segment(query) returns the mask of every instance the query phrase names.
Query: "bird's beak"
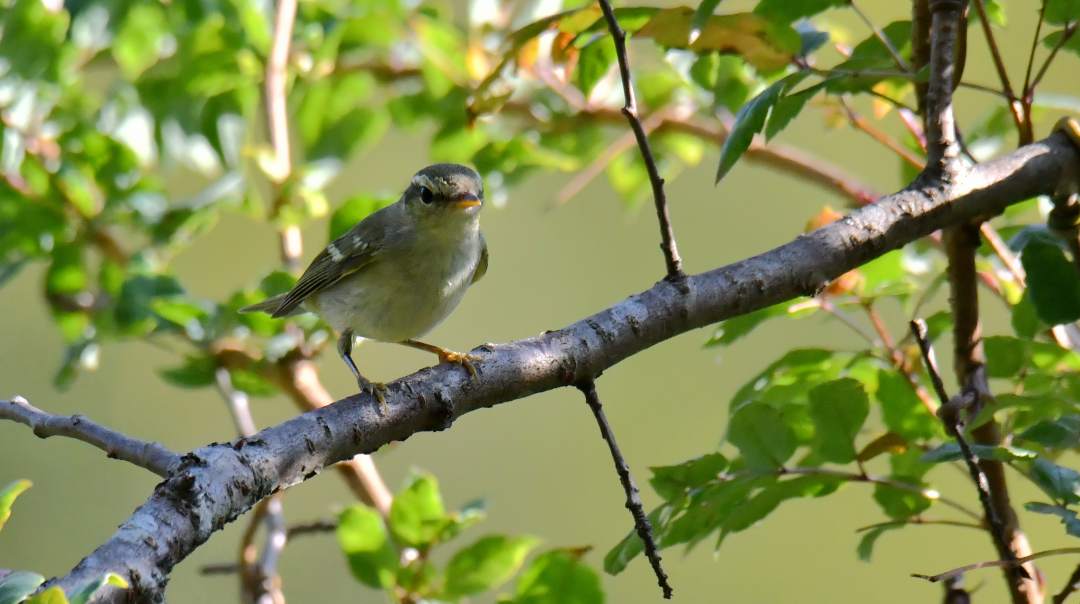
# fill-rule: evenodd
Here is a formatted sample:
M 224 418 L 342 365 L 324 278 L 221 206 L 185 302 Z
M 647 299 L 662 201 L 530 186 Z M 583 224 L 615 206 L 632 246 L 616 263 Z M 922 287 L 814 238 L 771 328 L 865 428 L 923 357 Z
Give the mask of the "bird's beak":
M 471 193 L 467 193 L 456 199 L 452 203 L 453 207 L 462 209 L 479 206 L 483 203 L 477 196 Z

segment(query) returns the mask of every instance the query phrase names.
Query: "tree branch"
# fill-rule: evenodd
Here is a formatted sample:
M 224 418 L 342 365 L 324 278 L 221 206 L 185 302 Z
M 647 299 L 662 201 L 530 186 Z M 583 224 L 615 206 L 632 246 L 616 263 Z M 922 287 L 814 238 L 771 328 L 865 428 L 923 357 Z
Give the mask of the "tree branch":
M 602 437 L 607 443 L 626 496 L 625 506 L 630 511 L 633 518 L 636 531 L 643 544 L 645 553 L 656 577 L 665 599 L 671 599 L 673 591 L 663 567 L 651 524 L 646 515 L 636 486 L 630 473 L 629 466 L 618 447 L 612 430 L 603 411 L 602 404 L 598 396 L 593 379 L 587 379 L 578 385 L 598 424 Z
M 633 131 L 649 176 L 662 238 L 661 247 L 667 268 L 667 279 L 679 282 L 685 277 L 670 220 L 663 180 L 660 175 L 644 129 L 638 115 L 637 105 L 628 61 L 626 43 L 626 34 L 619 25 L 609 0 L 598 0 L 614 42 L 624 97 L 624 106 L 622 110 Z
M 874 258 L 949 225 L 1000 212 L 1010 204 L 1055 190 L 1068 168 L 1080 162 L 1080 152 L 1061 132 L 966 172 L 964 178 L 951 182 L 923 181 L 853 212 L 847 217 L 762 254 L 684 280 L 685 294 L 667 280 L 574 324 L 532 338 L 478 348 L 480 380 L 445 365 L 425 369 L 389 384 L 385 413 L 371 395 L 354 395 L 261 431 L 252 438 L 205 446 L 185 454 L 179 466 L 110 538 L 63 577 L 49 582 L 71 592 L 116 568 L 148 599 L 161 598 L 170 570 L 227 523 L 270 494 L 314 476 L 326 466 L 422 431 L 443 430 L 461 415 L 551 389 L 577 384 L 630 356 L 681 333 L 819 290 L 834 278 Z M 105 589 L 94 601 L 118 601 L 126 595 L 116 589 Z
M 1031 554 L 1015 560 L 994 560 L 970 564 L 935 575 L 912 574 L 912 577 L 923 579 L 932 582 L 937 582 L 960 576 L 970 571 L 990 567 L 1009 567 L 1027 563 L 1040 558 L 1062 555 L 1080 554 L 1080 547 L 1069 547 L 1047 550 Z
M 81 415 L 62 416 L 50 414 L 35 407 L 21 396 L 15 396 L 9 401 L 0 401 L 0 418 L 18 422 L 30 427 L 38 438 L 48 438 L 54 436 L 64 436 L 85 442 L 105 452 L 108 458 L 123 460 L 148 470 L 162 477 L 167 477 L 180 461 L 180 456 L 158 443 L 138 440 L 103 426 Z
M 928 153 L 927 168 L 933 178 L 950 179 L 956 175 L 960 150 L 958 143 L 952 104 L 952 99 L 957 37 L 961 19 L 962 0 L 930 0 L 929 5 L 931 16 L 930 41 L 930 68 L 926 96 L 925 129 L 927 136 Z
M 277 0 L 270 54 L 265 69 L 265 99 L 268 129 L 274 154 L 269 176 L 276 189 L 271 215 L 276 217 L 288 200 L 282 185 L 292 176 L 292 168 L 286 94 L 290 45 L 297 7 L 297 0 Z M 280 253 L 289 270 L 298 270 L 302 251 L 301 231 L 298 225 L 286 225 L 279 231 Z
M 1052 599 L 1053 604 L 1063 604 L 1068 598 L 1068 596 L 1080 589 L 1080 564 L 1071 574 L 1065 586 Z

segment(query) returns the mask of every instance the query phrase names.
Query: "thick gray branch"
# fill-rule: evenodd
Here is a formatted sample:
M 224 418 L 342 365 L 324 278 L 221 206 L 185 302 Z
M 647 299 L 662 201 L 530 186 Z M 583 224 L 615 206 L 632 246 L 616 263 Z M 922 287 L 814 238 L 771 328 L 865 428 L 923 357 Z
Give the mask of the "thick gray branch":
M 688 278 L 678 285 L 665 281 L 569 326 L 528 339 L 480 348 L 480 379 L 474 382 L 463 368 L 447 365 L 425 369 L 390 384 L 385 415 L 371 396 L 351 396 L 232 443 L 208 445 L 185 455 L 180 465 L 106 542 L 79 563 L 68 575 L 55 581 L 69 592 L 111 570 L 126 575 L 143 601 L 161 601 L 169 571 L 215 532 L 269 494 L 312 477 L 328 465 L 423 431 L 441 430 L 466 413 L 589 379 L 616 363 L 676 335 L 798 296 L 816 293 L 832 279 L 880 255 L 945 227 L 1001 211 L 1009 204 L 1053 191 L 1068 166 L 1080 163 L 1080 155 L 1063 134 L 1055 134 L 996 161 L 978 166 L 953 183 L 914 186 L 860 209 L 845 218 L 757 256 Z M 103 594 L 97 601 L 121 601 L 124 596 L 114 590 Z
M 80 415 L 63 416 L 50 414 L 35 407 L 20 395 L 9 401 L 0 400 L 0 419 L 11 420 L 29 426 L 37 437 L 65 436 L 85 442 L 105 452 L 108 457 L 129 462 L 164 477 L 179 463 L 181 457 L 158 443 L 141 441 L 107 428 Z

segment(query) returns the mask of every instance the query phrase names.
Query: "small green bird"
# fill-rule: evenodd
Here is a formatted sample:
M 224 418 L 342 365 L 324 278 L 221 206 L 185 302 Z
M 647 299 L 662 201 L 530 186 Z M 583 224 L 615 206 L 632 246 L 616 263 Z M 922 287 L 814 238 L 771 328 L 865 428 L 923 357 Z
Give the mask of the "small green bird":
M 310 311 L 319 315 L 340 334 L 337 349 L 355 377 L 361 390 L 372 393 L 384 404 L 384 384 L 369 381 L 361 374 L 351 356 L 355 336 L 386 342 L 397 343 L 438 354 L 440 361 L 463 365 L 475 378 L 474 357 L 415 340 L 443 321 L 460 302 L 469 286 L 485 275 L 488 263 L 487 245 L 480 231 L 478 217 L 484 198 L 482 179 L 472 168 L 456 164 L 435 164 L 418 171 L 398 201 L 371 214 L 320 251 L 290 292 L 244 308 L 240 312 L 264 311 L 278 318 Z

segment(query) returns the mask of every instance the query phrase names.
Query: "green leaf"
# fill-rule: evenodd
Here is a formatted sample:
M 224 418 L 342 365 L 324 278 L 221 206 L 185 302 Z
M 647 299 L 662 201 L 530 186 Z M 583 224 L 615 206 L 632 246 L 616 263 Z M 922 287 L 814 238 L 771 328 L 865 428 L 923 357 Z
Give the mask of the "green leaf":
M 177 367 L 164 369 L 159 371 L 162 378 L 171 384 L 184 388 L 197 388 L 209 386 L 215 383 L 215 374 L 217 367 L 217 361 L 208 355 L 201 355 L 197 356 L 187 356 L 183 364 Z
M 1051 421 L 1040 421 L 1019 434 L 1017 438 L 1021 440 L 1036 442 L 1050 449 L 1071 449 L 1080 446 L 1080 415 L 1070 414 Z
M 857 548 L 857 554 L 860 560 L 866 562 L 870 562 L 874 548 L 879 537 L 887 531 L 898 529 L 905 525 L 887 525 L 876 527 L 865 532 L 859 542 Z
M 993 460 L 1007 462 L 1035 459 L 1038 454 L 1034 451 L 1012 446 L 996 446 L 977 444 L 970 444 L 971 451 L 979 460 Z M 958 443 L 949 442 L 941 445 L 927 452 L 922 456 L 921 461 L 928 463 L 936 463 L 956 461 L 964 458 Z
M 1002 4 L 997 0 L 983 0 L 988 22 L 999 27 L 1005 27 L 1007 23 L 1007 19 Z M 970 15 L 969 23 L 973 24 L 978 22 L 980 17 L 977 10 L 971 10 Z
M 1064 24 L 1075 21 L 1080 13 L 1080 0 L 1045 0 L 1045 22 L 1053 24 Z
M 1071 504 L 1080 503 L 1080 474 L 1074 470 L 1056 464 L 1044 458 L 1038 458 L 1028 466 L 1028 474 L 1041 489 L 1056 500 Z
M 821 497 L 835 492 L 843 482 L 842 478 L 822 475 L 806 475 L 782 481 L 764 488 L 735 509 L 724 521 L 716 547 L 719 548 L 725 537 L 729 534 L 746 530 L 765 518 L 782 503 L 790 499 L 810 497 Z
M 916 491 L 907 490 L 884 484 L 875 484 L 873 498 L 890 518 L 900 520 L 919 514 L 928 508 L 936 497 L 921 478 L 934 466 L 921 461 L 921 451 L 910 447 L 905 453 L 892 454 L 889 459 L 891 469 L 890 480 L 897 483 L 905 483 L 911 485 Z
M 1043 45 L 1049 49 L 1053 49 L 1058 47 L 1066 30 L 1062 29 L 1051 33 L 1043 39 Z M 1061 47 L 1079 56 L 1080 56 L 1080 36 L 1074 33 Z
M 125 280 L 115 307 L 115 317 L 117 324 L 124 333 L 133 334 L 150 331 L 154 327 L 152 303 L 156 298 L 173 296 L 183 294 L 183 289 L 175 278 L 165 275 L 137 275 Z
M 70 604 L 84 604 L 100 590 L 106 586 L 116 587 L 120 589 L 128 589 L 130 584 L 121 576 L 115 573 L 110 572 L 95 581 L 90 582 L 72 596 L 70 600 Z
M 1072 322 L 1080 318 L 1080 273 L 1075 265 L 1067 260 L 1062 249 L 1053 243 L 1040 238 L 1032 238 L 1024 248 L 1021 260 L 1028 277 L 1028 290 L 1038 315 L 1046 323 L 1052 325 Z
M 786 127 L 798 115 L 809 100 L 825 87 L 825 82 L 821 82 L 792 94 L 786 94 L 778 100 L 769 115 L 765 130 L 766 141 L 770 140 Z
M 836 66 L 836 70 L 844 72 L 875 71 L 894 71 L 898 69 L 889 50 L 875 35 L 871 34 L 854 48 L 849 58 Z M 840 77 L 830 78 L 826 89 L 832 92 L 858 92 L 870 90 L 875 84 L 889 78 L 880 76 L 844 75 Z M 911 21 L 895 21 L 882 28 L 882 33 L 907 61 L 911 59 Z M 906 81 L 899 78 L 893 80 Z
M 719 182 L 731 169 L 742 155 L 751 145 L 754 135 L 760 132 L 764 126 L 770 109 L 774 106 L 782 92 L 787 85 L 788 79 L 786 78 L 772 84 L 743 106 L 736 115 L 730 131 L 722 147 L 715 182 Z
M 848 0 L 761 0 L 755 8 L 754 12 L 775 21 L 787 23 L 791 23 L 799 19 L 815 15 L 832 7 L 846 5 Z
M 1025 289 L 1024 294 L 1018 302 L 1011 307 L 1011 325 L 1018 336 L 1029 340 L 1033 339 L 1039 333 L 1046 330 L 1049 327 L 1039 319 L 1038 313 L 1031 299 L 1030 290 Z
M 748 334 L 761 324 L 771 318 L 785 316 L 796 316 L 789 313 L 789 309 L 799 301 L 788 301 L 725 320 L 719 323 L 716 330 L 705 344 L 706 347 L 721 346 L 728 346 Z
M 389 539 L 382 519 L 378 513 L 369 507 L 358 505 L 354 505 L 343 510 L 339 517 L 336 532 L 338 543 L 346 557 L 351 572 L 356 579 L 368 587 L 388 589 L 394 586 L 399 564 L 397 552 Z
M 474 594 L 497 587 L 506 581 L 520 568 L 529 552 L 538 543 L 537 539 L 530 537 L 510 537 L 495 535 L 482 538 L 455 553 L 447 565 L 445 594 L 451 599 Z
M 513 597 L 505 604 L 603 604 L 604 596 L 598 575 L 590 568 L 581 562 L 575 552 L 555 549 L 541 554 L 523 571 L 517 583 Z
M 427 547 L 433 544 L 448 520 L 435 477 L 429 474 L 420 474 L 415 477 L 410 484 L 394 498 L 389 517 L 391 531 L 399 542 L 415 547 Z
M 990 377 L 997 378 L 1010 378 L 1016 375 L 1025 365 L 1028 359 L 1026 341 L 1004 336 L 991 336 L 983 339 L 984 346 L 987 359 L 987 372 Z
M 751 403 L 736 412 L 729 422 L 727 439 L 739 449 L 749 468 L 757 470 L 770 470 L 780 467 L 794 454 L 796 447 L 795 435 L 776 409 L 768 405 Z
M 1065 507 L 1057 505 L 1053 505 L 1037 502 L 1027 502 L 1024 507 L 1029 511 L 1037 513 L 1058 516 L 1062 523 L 1065 527 L 1067 534 L 1076 537 L 1080 537 L 1080 520 L 1075 512 Z
M 883 422 L 888 429 L 909 441 L 916 441 L 943 436 L 941 423 L 922 403 L 906 379 L 893 369 L 880 369 L 878 373 L 878 387 L 874 395 L 881 405 Z
M 581 49 L 574 75 L 574 83 L 587 98 L 597 83 L 606 75 L 616 59 L 616 54 L 613 40 L 609 37 L 601 37 L 592 41 Z
M 83 256 L 83 249 L 80 245 L 60 245 L 54 250 L 49 268 L 46 274 L 46 290 L 49 295 L 60 296 L 68 296 L 78 294 L 87 288 L 89 280 Z
M 657 493 L 665 499 L 671 500 L 683 494 L 686 490 L 699 487 L 710 481 L 717 479 L 718 475 L 728 467 L 728 460 L 719 453 L 710 453 L 676 465 L 650 467 L 653 474 L 650 482 Z
M 904 267 L 903 250 L 894 250 L 875 259 L 860 267 L 859 270 L 863 277 L 859 292 L 860 297 L 866 298 L 905 294 L 912 288 L 908 280 L 908 274 Z
M 1 530 L 11 515 L 11 509 L 16 498 L 22 493 L 32 486 L 32 482 L 28 480 L 22 479 L 10 483 L 0 490 L 0 528 Z
M 817 386 L 809 392 L 810 410 L 816 429 L 815 451 L 825 460 L 838 463 L 848 463 L 854 460 L 857 454 L 854 441 L 869 412 L 869 404 L 867 396 L 861 384 L 849 377 Z
M 16 604 L 21 602 L 38 588 L 46 580 L 43 576 L 36 573 L 25 571 L 12 571 L 7 574 L 0 573 L 0 604 Z
M 128 12 L 113 42 L 112 53 L 126 78 L 133 80 L 137 78 L 148 68 L 158 61 L 163 42 L 169 33 L 164 10 L 156 3 L 139 3 L 132 6 Z
M 709 20 L 713 15 L 721 0 L 702 0 L 694 12 L 691 21 L 690 31 L 688 37 L 688 43 L 692 44 L 700 37 L 702 30 L 706 27 Z

